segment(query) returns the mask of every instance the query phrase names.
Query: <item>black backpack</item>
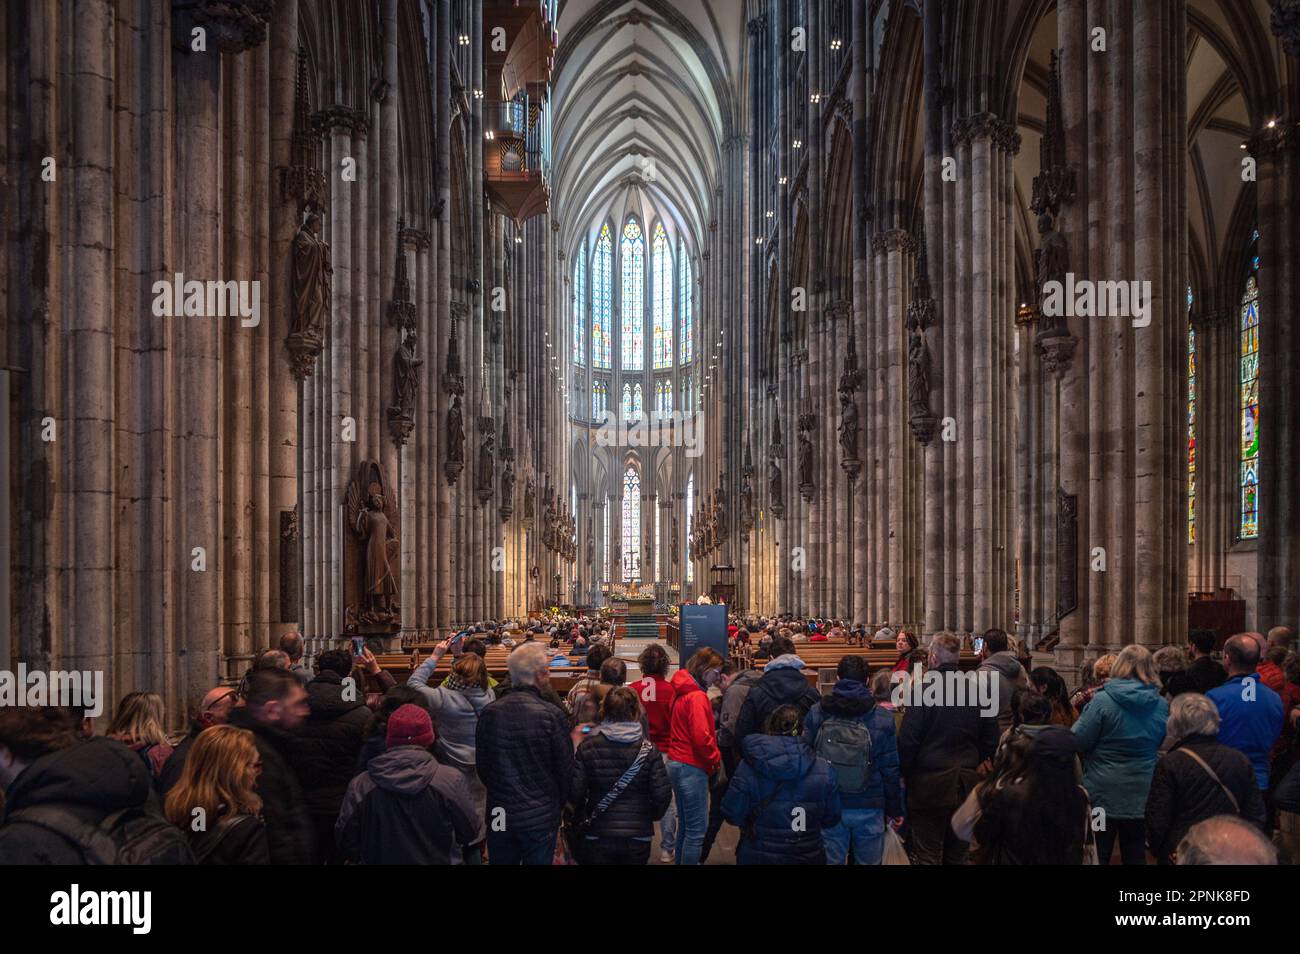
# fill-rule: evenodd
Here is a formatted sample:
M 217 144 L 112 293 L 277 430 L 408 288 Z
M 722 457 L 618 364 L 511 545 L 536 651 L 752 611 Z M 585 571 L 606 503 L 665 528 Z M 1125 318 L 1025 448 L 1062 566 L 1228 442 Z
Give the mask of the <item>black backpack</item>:
M 133 806 L 108 814 L 97 824 L 84 820 L 73 812 L 56 804 L 30 806 L 13 813 L 9 819 L 35 825 L 58 835 L 78 848 L 86 865 L 191 865 L 194 860 L 185 835 L 158 813 L 143 806 Z

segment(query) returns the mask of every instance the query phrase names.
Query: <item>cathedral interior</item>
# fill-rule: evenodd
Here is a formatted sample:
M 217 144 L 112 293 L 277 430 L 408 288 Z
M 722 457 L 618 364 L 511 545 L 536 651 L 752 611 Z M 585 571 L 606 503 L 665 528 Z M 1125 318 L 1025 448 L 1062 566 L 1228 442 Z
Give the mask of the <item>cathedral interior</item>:
M 1052 654 L 1064 673 L 1127 644 L 1176 645 L 1207 615 L 1232 632 L 1295 624 L 1300 616 L 1300 509 L 1286 493 L 1300 459 L 1300 341 L 1293 311 L 1300 268 L 1300 3 L 1278 0 L 44 0 L 4 5 L 0 382 L 0 665 L 105 671 L 113 697 L 150 687 L 176 712 L 212 684 L 237 681 L 255 655 L 296 631 L 318 648 L 355 634 L 412 644 L 460 626 L 651 598 L 661 611 L 711 595 L 754 617 L 789 613 L 933 635 L 1000 628 Z

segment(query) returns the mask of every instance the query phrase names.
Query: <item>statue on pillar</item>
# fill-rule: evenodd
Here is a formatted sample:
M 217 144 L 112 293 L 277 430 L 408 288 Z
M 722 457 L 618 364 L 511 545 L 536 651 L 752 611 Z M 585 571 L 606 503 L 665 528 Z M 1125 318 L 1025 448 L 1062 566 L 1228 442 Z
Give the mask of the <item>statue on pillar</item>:
M 370 459 L 361 462 L 346 491 L 345 508 L 349 531 L 349 544 L 344 556 L 344 595 L 346 607 L 345 631 L 353 633 L 390 633 L 400 629 L 399 606 L 399 568 L 400 546 L 397 533 L 398 519 L 395 506 L 391 503 L 378 464 Z
M 856 402 L 853 392 L 843 388 L 840 392 L 841 410 L 840 422 L 838 428 L 843 460 L 858 460 L 858 414 Z
M 477 483 L 480 499 L 485 502 L 492 496 L 494 472 L 494 452 L 495 436 L 493 424 L 490 418 L 480 418 L 480 426 L 482 433 L 478 459 Z
M 770 506 L 773 514 L 779 519 L 783 516 L 784 509 L 783 498 L 783 476 L 778 458 L 775 455 L 769 458 L 769 469 L 768 473 Z
M 454 486 L 463 468 L 464 459 L 465 432 L 460 397 L 455 395 L 448 409 L 446 419 L 447 454 L 444 464 L 444 471 L 449 485 Z
M 292 283 L 293 312 L 291 331 L 285 343 L 291 354 L 294 373 L 301 380 L 310 375 L 323 346 L 322 330 L 330 309 L 332 267 L 329 246 L 321 237 L 321 215 L 316 208 L 308 208 L 293 241 Z
M 405 444 L 414 425 L 415 404 L 418 387 L 418 370 L 425 361 L 416 357 L 417 336 L 413 328 L 407 330 L 394 356 L 394 403 L 388 409 L 389 424 L 394 440 L 399 446 Z
M 1050 330 L 1054 333 L 1066 331 L 1063 314 L 1048 315 L 1044 307 L 1046 296 L 1044 289 L 1049 282 L 1058 282 L 1063 287 L 1069 267 L 1069 257 L 1068 244 L 1060 232 L 1056 230 L 1051 212 L 1044 212 L 1038 216 L 1038 231 L 1040 235 L 1040 246 L 1035 255 L 1035 281 L 1039 291 L 1039 311 L 1042 323 L 1041 334 Z

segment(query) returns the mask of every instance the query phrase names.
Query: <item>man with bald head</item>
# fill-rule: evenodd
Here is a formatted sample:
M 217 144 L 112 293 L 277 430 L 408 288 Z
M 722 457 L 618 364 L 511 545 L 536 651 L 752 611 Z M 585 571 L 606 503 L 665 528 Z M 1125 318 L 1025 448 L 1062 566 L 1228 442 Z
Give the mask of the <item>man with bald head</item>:
M 1218 815 L 1204 820 L 1191 827 L 1175 851 L 1178 865 L 1278 865 L 1277 850 L 1266 836 L 1254 825 L 1236 816 Z
M 1224 684 L 1206 693 L 1219 710 L 1221 720 L 1218 741 L 1242 752 L 1251 760 L 1259 789 L 1268 792 L 1270 772 L 1270 752 L 1281 731 L 1283 720 L 1283 704 L 1280 696 L 1260 680 L 1257 670 L 1261 655 L 1262 636 L 1256 633 L 1243 633 L 1232 636 L 1225 644 L 1224 651 L 1228 669 L 1228 677 Z
M 159 786 L 164 796 L 180 779 L 193 741 L 202 731 L 212 726 L 226 724 L 237 699 L 237 689 L 227 686 L 218 686 L 208 691 L 196 706 L 189 733 L 177 746 L 164 765 L 159 777 Z

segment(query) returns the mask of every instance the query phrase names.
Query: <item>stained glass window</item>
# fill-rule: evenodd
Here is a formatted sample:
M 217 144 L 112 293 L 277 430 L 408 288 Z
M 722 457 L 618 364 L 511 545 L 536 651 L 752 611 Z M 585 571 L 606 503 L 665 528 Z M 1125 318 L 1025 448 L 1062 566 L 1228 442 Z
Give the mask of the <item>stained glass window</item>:
M 586 254 L 585 244 L 578 254 L 574 269 L 574 304 L 573 327 L 573 364 L 584 365 L 586 358 L 586 324 L 585 320 L 586 306 Z
M 622 508 L 623 530 L 623 583 L 631 582 L 640 578 L 640 482 L 639 475 L 633 467 L 628 467 L 624 476 L 624 488 Z
M 673 287 L 672 258 L 664 226 L 660 222 L 655 228 L 652 245 L 654 259 L 653 292 L 653 317 L 654 327 L 653 350 L 655 370 L 672 368 L 672 309 Z
M 622 391 L 622 398 L 620 408 L 620 416 L 622 420 L 631 420 L 633 417 L 633 403 L 632 392 L 630 384 L 624 383 Z
M 1259 307 L 1258 280 L 1259 256 L 1252 248 L 1250 267 L 1240 308 L 1240 386 L 1240 514 L 1239 535 L 1240 539 L 1252 539 L 1258 537 L 1259 449 Z M 1252 246 L 1258 240 L 1257 230 L 1252 237 Z
M 602 228 L 596 246 L 592 279 L 592 352 L 593 368 L 609 369 L 611 360 L 611 320 L 612 242 L 611 232 L 607 223 Z
M 1196 396 L 1197 368 L 1196 333 L 1189 320 L 1187 349 L 1188 353 L 1188 420 L 1187 424 L 1188 456 L 1188 544 L 1196 543 L 1196 413 L 1197 409 Z M 1190 316 L 1193 300 L 1190 285 L 1188 291 L 1188 311 Z
M 680 321 L 681 335 L 679 347 L 680 362 L 684 364 L 692 361 L 693 351 L 693 337 L 691 268 L 688 256 L 682 247 L 679 257 L 680 258 L 679 275 Z
M 672 413 L 672 385 L 670 381 L 663 380 L 656 383 L 656 390 L 655 411 L 657 416 L 665 418 Z
M 621 305 L 622 309 L 622 366 L 624 370 L 642 370 L 644 365 L 644 239 L 641 228 L 635 218 L 631 218 L 624 227 L 620 253 L 622 285 Z
M 694 475 L 692 474 L 688 480 L 685 509 L 686 513 L 686 535 L 685 539 L 690 540 L 692 529 L 694 502 Z M 694 554 L 689 554 L 686 563 L 686 583 L 693 583 L 693 562 Z
M 637 383 L 633 388 L 631 403 L 631 420 L 637 420 L 641 418 L 643 407 L 643 395 L 641 383 Z
M 608 407 L 608 400 L 607 385 L 603 382 L 597 381 L 592 383 L 592 418 L 597 421 L 601 420 L 603 415 Z

